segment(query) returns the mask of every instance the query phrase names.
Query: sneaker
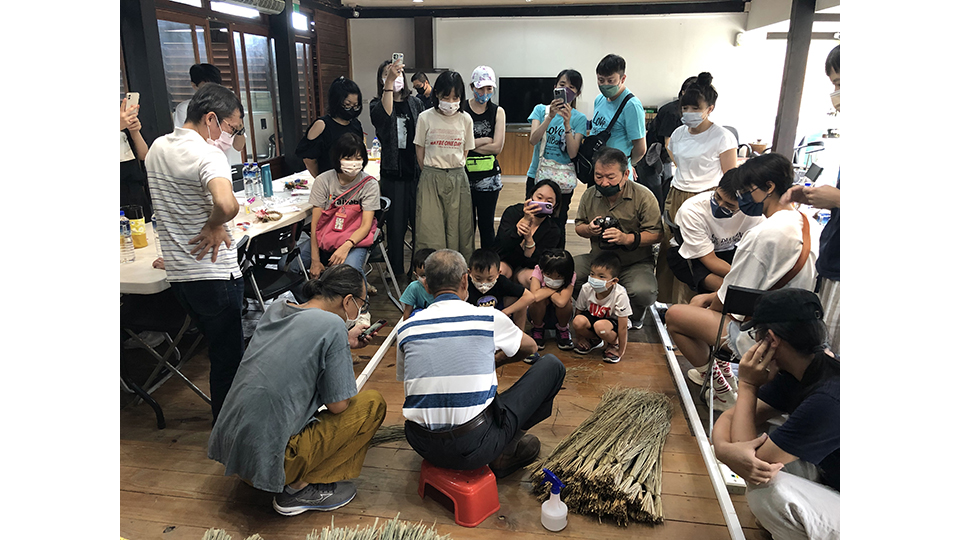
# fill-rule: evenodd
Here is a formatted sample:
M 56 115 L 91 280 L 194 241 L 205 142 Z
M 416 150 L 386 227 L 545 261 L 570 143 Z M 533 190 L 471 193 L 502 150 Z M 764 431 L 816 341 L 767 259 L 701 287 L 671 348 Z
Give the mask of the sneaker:
M 605 344 L 602 340 L 598 340 L 595 342 L 590 342 L 587 348 L 583 348 L 579 345 L 575 346 L 574 351 L 579 354 L 585 355 L 592 351 L 601 347 Z
M 617 363 L 620 361 L 620 357 L 614 349 L 610 347 L 610 349 L 605 350 L 603 354 L 603 358 L 604 362 L 611 363 Z
M 557 329 L 557 345 L 560 350 L 570 350 L 574 348 L 574 345 L 569 332 L 569 327 L 561 328 L 558 324 Z
M 705 364 L 705 365 L 688 370 L 687 374 L 688 378 L 691 382 L 697 386 L 702 386 L 704 382 L 704 378 L 709 364 Z
M 641 329 L 643 326 L 643 322 L 642 317 L 638 322 L 634 322 L 632 319 L 628 318 L 628 330 L 633 329 Z
M 540 359 L 540 356 L 538 352 L 535 352 L 530 355 L 524 358 L 523 361 L 528 364 L 533 364 Z
M 535 461 L 539 455 L 540 449 L 540 441 L 536 436 L 529 434 L 524 434 L 517 443 L 516 449 L 511 454 L 503 453 L 493 461 L 489 465 L 497 479 L 507 477 L 519 469 Z
M 533 327 L 532 332 L 532 336 L 537 345 L 539 350 L 543 350 L 545 348 L 544 335 L 544 328 L 542 325 L 539 327 Z
M 273 506 L 278 513 L 289 516 L 297 515 L 309 510 L 331 511 L 341 507 L 353 500 L 357 493 L 355 485 L 347 480 L 328 484 L 319 483 L 311 484 L 294 494 L 287 493 L 286 488 L 274 497 Z
M 715 363 L 712 374 L 713 378 L 714 396 L 714 410 L 719 411 L 725 411 L 731 409 L 735 404 L 737 397 L 736 393 L 731 387 L 723 375 L 719 366 Z

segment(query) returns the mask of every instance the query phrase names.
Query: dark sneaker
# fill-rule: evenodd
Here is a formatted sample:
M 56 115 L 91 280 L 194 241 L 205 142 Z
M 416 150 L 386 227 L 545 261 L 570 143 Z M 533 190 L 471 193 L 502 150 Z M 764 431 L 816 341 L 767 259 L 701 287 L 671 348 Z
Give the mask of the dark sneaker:
M 570 350 L 574 348 L 574 345 L 570 335 L 569 327 L 562 329 L 557 325 L 557 345 L 560 350 Z
M 535 461 L 539 455 L 540 449 L 540 442 L 538 438 L 530 434 L 526 434 L 518 441 L 516 450 L 510 454 L 503 454 L 489 464 L 491 469 L 497 478 L 504 478 L 512 474 L 519 469 Z
M 273 506 L 278 513 L 289 516 L 297 515 L 309 510 L 331 511 L 341 507 L 353 500 L 357 493 L 355 485 L 348 481 L 324 484 L 320 483 L 310 484 L 295 494 L 288 494 L 285 489 L 274 497 Z
M 538 327 L 533 327 L 532 332 L 532 336 L 537 345 L 539 350 L 543 350 L 545 348 L 544 335 L 544 326 Z
M 538 352 L 535 352 L 530 355 L 524 358 L 523 361 L 528 364 L 533 364 L 540 359 L 540 356 Z
M 604 342 L 601 340 L 590 341 L 588 347 L 584 348 L 578 345 L 574 349 L 577 354 L 585 355 L 594 350 L 603 346 Z
M 603 356 L 603 360 L 608 363 L 617 363 L 620 361 L 620 357 L 617 353 L 616 349 L 611 348 L 604 351 Z

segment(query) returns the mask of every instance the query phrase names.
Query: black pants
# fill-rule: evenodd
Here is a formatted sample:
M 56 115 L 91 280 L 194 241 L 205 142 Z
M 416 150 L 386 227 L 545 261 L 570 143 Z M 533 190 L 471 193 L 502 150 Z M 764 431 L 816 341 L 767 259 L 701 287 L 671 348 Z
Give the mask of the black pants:
M 436 437 L 422 435 L 418 429 L 411 428 L 409 420 L 405 428 L 406 438 L 413 449 L 426 460 L 438 467 L 459 470 L 472 470 L 488 464 L 500 456 L 505 446 L 515 438 L 519 430 L 527 430 L 550 416 L 553 408 L 553 399 L 561 388 L 565 375 L 565 367 L 557 357 L 551 354 L 545 354 L 512 386 L 495 396 L 491 406 L 493 410 L 493 421 L 484 424 L 464 435 Z
M 500 191 L 478 191 L 471 188 L 472 203 L 474 211 L 474 220 L 479 232 L 481 248 L 492 248 L 495 240 L 495 236 L 494 220 L 497 202 Z
M 231 280 L 202 280 L 170 283 L 173 293 L 207 339 L 210 364 L 210 394 L 214 423 L 218 415 L 231 386 L 244 352 L 244 344 L 241 315 L 243 298 L 244 282 L 242 276 Z
M 383 172 L 381 177 L 380 186 L 381 194 L 391 200 L 390 210 L 385 213 L 387 250 L 389 263 L 397 275 L 410 273 L 404 270 L 404 241 L 408 225 L 413 231 L 413 241 L 410 245 L 415 245 L 416 232 L 415 228 L 417 189 L 418 181 L 414 178 L 402 177 Z
M 561 235 L 558 249 L 565 249 L 566 224 L 568 217 L 568 213 L 574 192 L 567 194 L 561 194 L 561 198 L 554 211 L 550 219 L 556 223 L 560 230 Z M 526 198 L 532 197 L 533 187 L 535 184 L 535 179 L 531 177 L 527 177 L 526 188 Z

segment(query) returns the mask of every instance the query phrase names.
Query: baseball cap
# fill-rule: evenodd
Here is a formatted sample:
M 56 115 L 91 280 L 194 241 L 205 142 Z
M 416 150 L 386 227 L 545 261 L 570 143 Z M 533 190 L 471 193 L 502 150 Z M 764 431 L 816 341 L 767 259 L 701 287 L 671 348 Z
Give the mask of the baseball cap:
M 757 301 L 752 319 L 741 325 L 741 330 L 747 330 L 759 324 L 783 322 L 790 322 L 809 321 L 822 319 L 823 309 L 820 301 L 817 295 L 807 290 L 794 288 L 786 288 L 763 293 Z
M 472 83 L 475 88 L 481 88 L 486 86 L 490 86 L 496 88 L 496 77 L 493 69 L 487 66 L 478 66 L 473 72 L 471 78 Z

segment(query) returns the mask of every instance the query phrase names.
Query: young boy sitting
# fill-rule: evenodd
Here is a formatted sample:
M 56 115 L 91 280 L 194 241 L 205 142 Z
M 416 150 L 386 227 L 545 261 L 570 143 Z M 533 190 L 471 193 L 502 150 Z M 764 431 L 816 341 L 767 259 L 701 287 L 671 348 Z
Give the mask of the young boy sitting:
M 468 303 L 479 306 L 489 306 L 494 307 L 510 317 L 521 330 L 525 328 L 527 309 L 534 300 L 533 294 L 522 285 L 500 275 L 500 258 L 496 251 L 488 248 L 482 248 L 474 251 L 470 258 L 469 263 L 470 282 L 468 286 Z
M 425 280 L 424 267 L 426 258 L 436 250 L 429 248 L 423 248 L 414 253 L 411 262 L 414 269 L 414 280 L 406 288 L 400 298 L 400 302 L 404 305 L 403 320 L 407 319 L 416 311 L 425 308 L 433 302 L 434 297 L 427 292 L 424 285 Z
M 617 363 L 626 352 L 628 323 L 632 310 L 627 292 L 623 286 L 618 283 L 621 266 L 618 256 L 611 252 L 602 252 L 592 261 L 588 282 L 583 285 L 575 304 L 576 314 L 573 325 L 577 337 L 576 352 L 580 354 L 586 354 L 595 349 L 607 345 L 603 355 L 604 362 Z

